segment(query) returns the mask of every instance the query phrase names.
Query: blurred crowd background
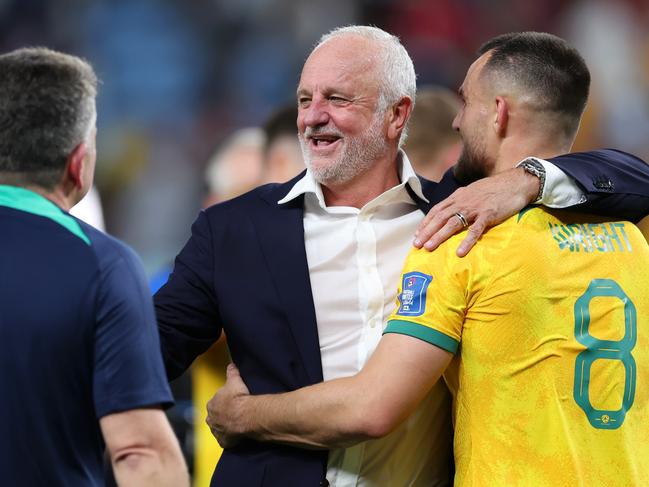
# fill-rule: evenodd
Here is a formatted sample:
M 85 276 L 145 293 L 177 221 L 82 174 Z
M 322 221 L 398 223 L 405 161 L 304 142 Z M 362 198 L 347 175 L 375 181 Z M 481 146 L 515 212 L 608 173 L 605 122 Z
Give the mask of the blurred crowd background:
M 152 274 L 173 257 L 188 235 L 188 227 L 201 203 L 204 186 L 203 171 L 212 153 L 237 128 L 261 125 L 276 107 L 293 101 L 301 65 L 318 36 L 334 27 L 354 23 L 374 24 L 400 36 L 414 60 L 419 84 L 438 84 L 456 89 L 481 42 L 494 35 L 512 30 L 540 30 L 555 33 L 574 43 L 584 55 L 593 73 L 593 94 L 577 147 L 619 146 L 647 159 L 649 155 L 649 0 L 545 0 L 541 2 L 518 0 L 184 0 L 0 0 L 0 51 L 31 45 L 42 45 L 83 56 L 93 64 L 102 82 L 99 98 L 98 170 L 96 180 L 103 204 L 107 230 L 133 246 L 143 258 L 146 270 Z
M 240 153 L 231 167 L 208 168 L 208 164 L 222 159 L 232 145 L 248 147 L 267 158 L 271 156 L 259 130 L 280 107 L 294 106 L 295 90 L 303 62 L 320 35 L 339 25 L 374 24 L 399 36 L 414 60 L 419 85 L 438 85 L 456 90 L 482 41 L 508 31 L 535 30 L 551 32 L 567 39 L 581 51 L 590 67 L 593 79 L 591 98 L 575 148 L 618 147 L 649 160 L 649 0 L 394 0 L 0 0 L 0 50 L 4 52 L 19 47 L 40 45 L 86 57 L 91 62 L 102 82 L 98 102 L 98 161 L 96 184 L 103 207 L 106 230 L 136 248 L 151 278 L 167 268 L 189 234 L 190 225 L 210 190 L 210 202 L 221 200 L 260 182 L 287 178 L 302 166 L 292 166 L 274 175 L 259 170 Z M 431 101 L 433 110 L 443 102 Z

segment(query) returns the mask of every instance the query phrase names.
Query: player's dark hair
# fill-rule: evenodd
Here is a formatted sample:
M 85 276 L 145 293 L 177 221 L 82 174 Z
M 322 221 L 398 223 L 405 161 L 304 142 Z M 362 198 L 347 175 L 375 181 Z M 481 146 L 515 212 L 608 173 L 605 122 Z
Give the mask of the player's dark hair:
M 298 111 L 295 103 L 291 103 L 277 109 L 270 116 L 263 125 L 263 130 L 265 135 L 264 152 L 267 152 L 269 148 L 276 139 L 285 135 L 290 135 L 297 138 L 297 119 Z
M 0 56 L 0 174 L 7 180 L 34 184 L 51 190 L 59 180 L 68 157 L 75 147 L 87 139 L 95 116 L 95 101 L 97 86 L 97 79 L 90 65 L 79 58 L 43 48 L 23 48 Z
M 498 36 L 484 43 L 479 50 L 480 55 L 490 52 L 490 56 L 482 71 L 483 75 L 494 74 L 503 74 L 522 86 L 528 93 L 536 95 L 540 109 L 562 115 L 566 121 L 564 129 L 567 133 L 575 133 L 588 98 L 590 83 L 590 74 L 585 62 L 579 52 L 564 40 L 548 33 L 530 32 L 517 32 Z

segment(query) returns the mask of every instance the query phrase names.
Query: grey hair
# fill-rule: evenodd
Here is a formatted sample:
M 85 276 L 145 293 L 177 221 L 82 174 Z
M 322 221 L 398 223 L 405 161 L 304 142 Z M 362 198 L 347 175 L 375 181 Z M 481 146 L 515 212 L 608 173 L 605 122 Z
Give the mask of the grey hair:
M 69 155 L 79 143 L 88 142 L 96 121 L 95 101 L 97 92 L 97 78 L 91 66 L 81 58 L 40 47 L 19 49 L 0 56 L 0 172 L 11 180 L 38 185 L 51 190 L 59 181 Z
M 334 29 L 320 38 L 313 51 L 332 39 L 348 35 L 356 35 L 374 41 L 382 47 L 377 53 L 380 59 L 379 74 L 379 100 L 377 111 L 384 111 L 404 97 L 409 97 L 414 105 L 416 97 L 416 75 L 413 63 L 408 53 L 397 36 L 391 34 L 377 27 L 358 25 L 352 25 Z M 400 135 L 399 147 L 405 142 L 407 135 L 407 124 Z

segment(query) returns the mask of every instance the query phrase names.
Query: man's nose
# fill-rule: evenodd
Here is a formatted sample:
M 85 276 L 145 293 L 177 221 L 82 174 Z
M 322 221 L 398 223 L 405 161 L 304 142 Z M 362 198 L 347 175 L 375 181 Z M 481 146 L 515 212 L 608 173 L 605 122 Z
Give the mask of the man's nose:
M 312 100 L 308 107 L 303 109 L 304 113 L 303 119 L 305 126 L 315 126 L 326 125 L 328 122 L 330 117 L 325 100 Z

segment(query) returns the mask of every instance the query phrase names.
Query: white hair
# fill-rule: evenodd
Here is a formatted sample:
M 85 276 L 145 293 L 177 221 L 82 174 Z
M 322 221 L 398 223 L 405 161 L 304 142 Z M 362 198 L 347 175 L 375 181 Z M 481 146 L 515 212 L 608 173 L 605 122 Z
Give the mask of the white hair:
M 416 97 L 416 75 L 413 63 L 408 53 L 397 36 L 391 34 L 377 27 L 358 25 L 352 25 L 334 29 L 321 37 L 312 52 L 330 40 L 344 36 L 351 35 L 359 36 L 376 42 L 381 48 L 378 52 L 380 63 L 378 67 L 379 87 L 379 100 L 377 111 L 384 111 L 404 97 L 409 97 L 414 105 Z M 399 142 L 400 147 L 407 137 L 407 125 L 403 130 Z

